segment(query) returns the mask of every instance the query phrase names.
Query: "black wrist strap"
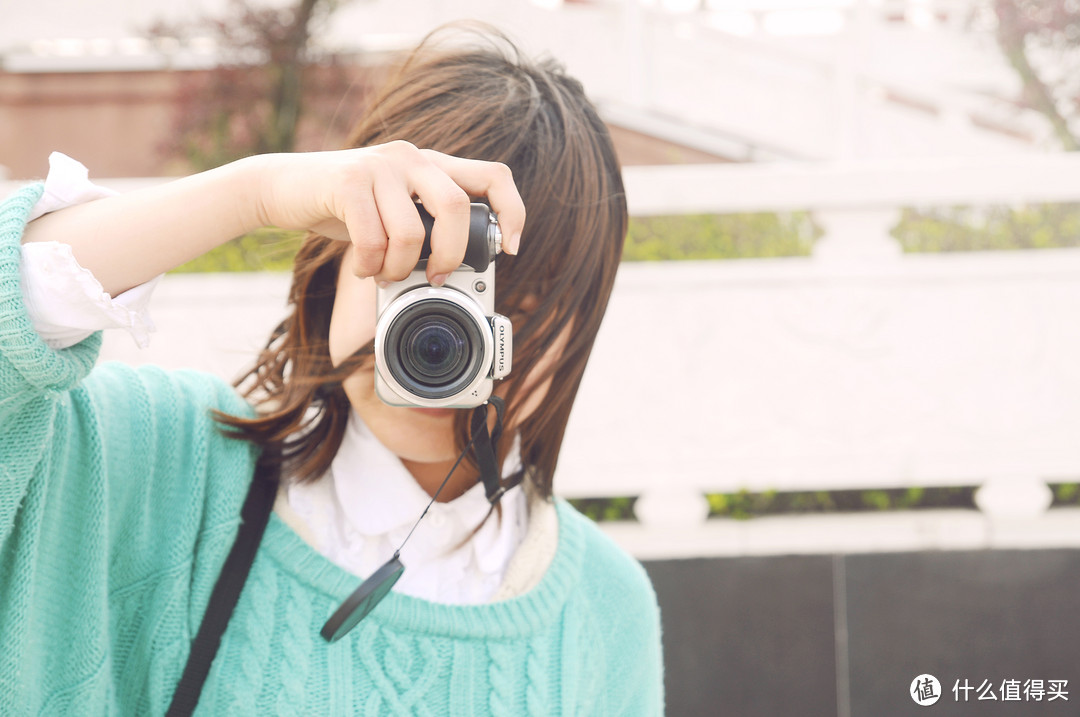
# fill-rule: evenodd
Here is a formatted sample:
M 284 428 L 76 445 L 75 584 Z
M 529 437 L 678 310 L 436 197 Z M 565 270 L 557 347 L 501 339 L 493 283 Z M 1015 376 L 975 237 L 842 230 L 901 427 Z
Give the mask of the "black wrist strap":
M 167 717 L 179 717 L 192 714 L 197 706 L 202 688 L 252 565 L 271 513 L 277 489 L 280 467 L 276 460 L 259 461 L 241 512 L 241 524 L 236 539 L 217 579 L 198 631 L 192 643 L 188 659 L 167 713 Z
M 496 422 L 493 430 L 489 435 L 487 404 L 475 408 L 471 418 L 471 439 L 473 455 L 480 473 L 480 481 L 484 484 L 486 498 L 493 507 L 514 484 L 501 484 L 495 450 L 502 433 L 503 425 L 504 402 L 499 396 L 491 396 L 488 401 L 496 410 Z

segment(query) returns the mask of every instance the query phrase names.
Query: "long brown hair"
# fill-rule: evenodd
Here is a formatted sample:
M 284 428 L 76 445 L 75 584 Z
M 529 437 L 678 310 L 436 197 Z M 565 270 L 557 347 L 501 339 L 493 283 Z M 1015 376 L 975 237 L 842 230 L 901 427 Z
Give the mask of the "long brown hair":
M 507 421 L 520 436 L 523 459 L 541 496 L 549 495 L 566 424 L 611 291 L 627 227 L 627 212 L 620 170 L 609 133 L 579 84 L 552 61 L 529 62 L 502 34 L 474 27 L 436 30 L 409 56 L 349 136 L 349 147 L 363 147 L 401 139 L 451 155 L 504 163 L 511 169 L 528 214 L 518 256 L 500 255 L 496 261 L 496 311 L 514 319 L 514 362 L 506 393 Z M 349 244 L 314 235 L 308 237 L 296 257 L 289 299 L 291 311 L 253 367 L 236 385 L 260 407 L 254 420 L 221 415 L 217 418 L 236 436 L 278 449 L 295 480 L 315 480 L 326 471 L 342 440 L 350 406 L 340 382 L 371 361 L 371 343 L 335 369 L 329 357 L 328 334 L 340 262 Z M 540 407 L 520 423 L 516 418 L 527 396 L 521 391 L 525 375 L 535 387 L 551 377 L 551 386 Z M 565 349 L 539 374 L 530 377 L 548 347 L 560 336 L 569 337 Z M 468 443 L 469 411 L 458 411 L 454 426 L 459 451 Z M 498 449 L 503 455 L 509 443 L 509 434 Z

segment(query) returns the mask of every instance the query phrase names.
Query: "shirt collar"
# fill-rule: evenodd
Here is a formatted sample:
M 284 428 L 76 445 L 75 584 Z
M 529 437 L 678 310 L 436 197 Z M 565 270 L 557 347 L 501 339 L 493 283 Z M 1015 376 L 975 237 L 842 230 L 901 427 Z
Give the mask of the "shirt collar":
M 330 466 L 333 487 L 339 504 L 351 526 L 364 535 L 373 536 L 383 535 L 397 529 L 411 527 L 419 517 L 431 498 L 419 485 L 398 458 L 378 440 L 353 409 L 350 414 L 341 444 Z M 455 511 L 469 524 L 479 524 L 490 508 L 481 483 L 477 483 L 462 495 L 443 505 L 442 509 Z M 515 471 L 521 466 L 519 437 L 516 437 L 503 466 L 503 476 Z

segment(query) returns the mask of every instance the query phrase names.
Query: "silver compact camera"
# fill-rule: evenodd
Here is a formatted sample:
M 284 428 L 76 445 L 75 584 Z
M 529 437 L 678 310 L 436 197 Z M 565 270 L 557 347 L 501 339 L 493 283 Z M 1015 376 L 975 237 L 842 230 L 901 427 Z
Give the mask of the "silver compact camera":
M 450 273 L 443 287 L 429 285 L 425 272 L 434 220 L 418 203 L 417 208 L 427 230 L 419 262 L 407 279 L 376 290 L 375 387 L 379 398 L 389 405 L 434 408 L 466 408 L 481 405 L 492 395 L 493 380 L 503 378 L 510 373 L 512 354 L 512 329 L 510 320 L 494 312 L 495 294 L 494 259 L 501 250 L 502 235 L 495 216 L 485 203 L 472 203 L 468 247 L 462 265 Z

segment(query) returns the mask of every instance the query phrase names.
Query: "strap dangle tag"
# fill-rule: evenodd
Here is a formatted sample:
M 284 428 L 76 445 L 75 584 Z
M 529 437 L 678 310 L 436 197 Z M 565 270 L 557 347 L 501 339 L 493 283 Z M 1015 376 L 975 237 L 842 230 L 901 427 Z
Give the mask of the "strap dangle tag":
M 472 417 L 470 440 L 393 556 L 362 583 L 339 607 L 323 626 L 320 634 L 328 642 L 332 643 L 341 639 L 379 604 L 385 598 L 402 575 L 405 568 L 400 559 L 400 552 L 440 494 L 455 470 L 470 450 L 474 451 L 488 500 L 494 505 L 508 489 L 519 482 L 523 473 L 518 475 L 506 486 L 500 485 L 494 449 L 502 430 L 502 418 L 504 403 L 498 396 L 488 400 L 496 409 L 496 422 L 493 433 L 489 434 L 487 423 L 487 404 L 476 407 Z

